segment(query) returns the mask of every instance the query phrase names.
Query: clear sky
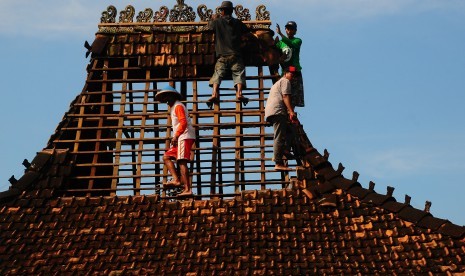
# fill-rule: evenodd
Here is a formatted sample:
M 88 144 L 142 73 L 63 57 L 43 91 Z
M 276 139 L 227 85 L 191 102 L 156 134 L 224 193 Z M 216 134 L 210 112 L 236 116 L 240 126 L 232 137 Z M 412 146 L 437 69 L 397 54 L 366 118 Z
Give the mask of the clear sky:
M 394 196 L 402 203 L 406 194 L 412 197 L 411 205 L 422 210 L 426 201 L 432 201 L 432 215 L 465 226 L 465 76 L 465 0 L 306 0 L 289 1 L 275 0 L 251 1 L 233 2 L 249 8 L 253 17 L 257 4 L 265 4 L 273 22 L 284 25 L 288 19 L 298 22 L 297 36 L 303 39 L 301 54 L 307 107 L 296 110 L 314 146 L 322 153 L 325 148 L 330 152 L 330 160 L 335 168 L 340 162 L 346 167 L 343 175 L 350 179 L 354 170 L 360 173 L 359 181 L 366 189 L 370 180 L 376 183 L 375 190 L 379 193 L 386 194 L 386 186 L 395 187 Z M 60 1 L 56 0 L 0 0 L 0 51 L 2 58 L 0 69 L 0 89 L 2 97 L 0 104 L 0 191 L 8 189 L 10 176 L 21 177 L 24 171 L 22 162 L 26 157 L 30 161 L 46 144 L 73 99 L 81 92 L 86 76 L 85 68 L 89 61 L 85 56 L 84 40 L 92 42 L 102 13 L 111 3 L 120 11 L 130 4 L 134 6 L 137 13 L 147 7 L 157 11 L 162 4 L 172 9 L 176 1 L 135 0 L 131 1 L 87 0 Z M 202 3 L 212 10 L 222 1 L 185 1 L 195 9 Z

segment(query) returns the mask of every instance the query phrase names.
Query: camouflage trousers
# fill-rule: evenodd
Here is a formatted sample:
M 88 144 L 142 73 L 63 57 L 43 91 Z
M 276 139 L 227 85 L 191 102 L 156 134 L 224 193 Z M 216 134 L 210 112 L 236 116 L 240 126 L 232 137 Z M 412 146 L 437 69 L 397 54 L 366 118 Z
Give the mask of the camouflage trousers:
M 291 101 L 293 106 L 301 107 L 305 107 L 304 100 L 304 91 L 302 74 L 299 70 L 299 72 L 295 72 L 294 76 L 291 81 L 291 85 L 292 95 Z

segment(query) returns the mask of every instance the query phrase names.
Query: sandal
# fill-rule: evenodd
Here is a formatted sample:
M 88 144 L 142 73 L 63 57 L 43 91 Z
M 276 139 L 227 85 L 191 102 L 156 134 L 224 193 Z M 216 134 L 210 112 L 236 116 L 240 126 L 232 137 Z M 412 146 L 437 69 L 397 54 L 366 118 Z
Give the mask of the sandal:
M 288 167 L 288 166 L 276 164 L 274 168 L 275 170 L 280 171 L 290 171 L 294 169 Z
M 177 182 L 172 179 L 171 180 L 167 181 L 169 182 L 163 183 L 163 187 L 167 189 L 173 188 L 177 188 L 182 187 L 182 184 L 179 182 Z
M 241 95 L 242 96 L 238 96 L 237 99 L 238 100 L 246 106 L 248 104 L 249 100 L 249 98 L 245 97 Z
M 216 97 L 213 96 L 209 98 L 206 103 L 209 108 L 211 109 L 213 108 L 213 104 L 217 104 L 219 103 L 219 99 L 220 98 Z
M 181 197 L 188 197 L 193 195 L 192 191 L 187 192 L 185 191 L 184 191 L 176 196 Z

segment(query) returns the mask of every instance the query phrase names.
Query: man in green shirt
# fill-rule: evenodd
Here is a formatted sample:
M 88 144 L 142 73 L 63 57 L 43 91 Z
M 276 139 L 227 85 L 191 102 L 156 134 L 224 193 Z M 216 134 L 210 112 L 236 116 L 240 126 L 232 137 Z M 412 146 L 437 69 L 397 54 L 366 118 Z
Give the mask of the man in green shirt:
M 299 38 L 295 37 L 297 30 L 297 26 L 296 22 L 292 21 L 288 21 L 285 26 L 286 36 L 282 33 L 279 25 L 277 25 L 277 33 L 281 36 L 281 40 L 277 42 L 277 46 L 283 53 L 282 59 L 280 63 L 282 68 L 287 68 L 290 66 L 294 66 L 296 69 L 293 80 L 291 81 L 292 91 L 292 106 L 304 107 L 304 97 L 303 82 L 301 70 L 302 68 L 300 64 L 300 49 L 303 41 Z

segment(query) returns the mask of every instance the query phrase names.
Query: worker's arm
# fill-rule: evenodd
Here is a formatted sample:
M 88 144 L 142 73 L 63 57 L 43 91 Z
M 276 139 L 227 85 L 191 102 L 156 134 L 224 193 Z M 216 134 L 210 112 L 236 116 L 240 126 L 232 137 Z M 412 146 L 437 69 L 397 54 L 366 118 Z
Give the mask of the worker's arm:
M 276 26 L 276 31 L 281 37 L 281 41 L 291 48 L 297 48 L 297 49 L 301 47 L 302 41 L 300 38 L 297 38 L 293 40 L 290 40 L 287 36 L 283 34 L 279 25 L 277 23 Z
M 287 45 L 288 46 L 295 49 L 299 49 L 300 48 L 302 44 L 302 40 L 300 39 L 295 39 L 291 40 L 287 37 L 286 36 L 281 34 L 281 41 Z
M 283 94 L 283 101 L 287 109 L 288 115 L 289 113 L 289 118 L 295 118 L 296 115 L 292 106 L 291 101 L 291 94 Z
M 175 108 L 175 114 L 177 117 L 179 121 L 179 126 L 176 132 L 173 137 L 172 142 L 173 143 L 177 142 L 178 139 L 180 135 L 184 133 L 187 128 L 187 118 L 186 118 L 184 109 L 182 105 L 177 105 Z

